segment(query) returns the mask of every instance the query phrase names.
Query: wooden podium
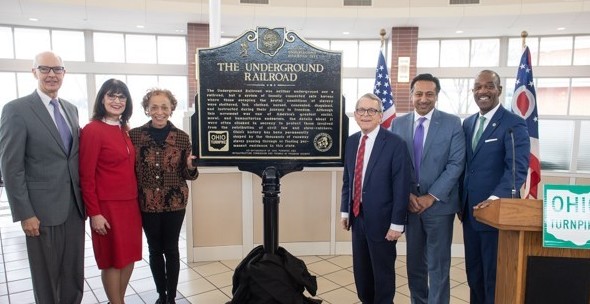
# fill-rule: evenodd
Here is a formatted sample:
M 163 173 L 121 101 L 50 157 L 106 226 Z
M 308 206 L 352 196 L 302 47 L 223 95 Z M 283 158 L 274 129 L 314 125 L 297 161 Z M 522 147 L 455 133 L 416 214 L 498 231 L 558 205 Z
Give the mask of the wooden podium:
M 497 268 L 495 302 L 521 304 L 525 303 L 525 297 L 527 266 L 527 260 L 529 256 L 576 258 L 590 258 L 590 250 L 551 248 L 542 247 L 543 200 L 515 199 L 498 199 L 491 202 L 487 207 L 474 210 L 474 217 L 481 222 L 499 229 Z

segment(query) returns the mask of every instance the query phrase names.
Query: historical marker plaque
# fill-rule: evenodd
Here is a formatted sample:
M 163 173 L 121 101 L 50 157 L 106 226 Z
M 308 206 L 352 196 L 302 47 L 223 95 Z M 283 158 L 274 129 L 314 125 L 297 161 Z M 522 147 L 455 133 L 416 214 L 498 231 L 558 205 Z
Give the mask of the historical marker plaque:
M 296 33 L 280 28 L 259 28 L 254 31 L 249 31 L 230 43 L 216 48 L 198 50 L 198 70 L 199 92 L 196 102 L 196 114 L 193 120 L 193 141 L 200 165 L 211 166 L 240 166 L 261 162 L 269 165 L 298 163 L 302 166 L 342 166 L 345 139 L 348 135 L 348 122 L 345 114 L 341 88 L 341 53 L 319 49 L 302 40 Z

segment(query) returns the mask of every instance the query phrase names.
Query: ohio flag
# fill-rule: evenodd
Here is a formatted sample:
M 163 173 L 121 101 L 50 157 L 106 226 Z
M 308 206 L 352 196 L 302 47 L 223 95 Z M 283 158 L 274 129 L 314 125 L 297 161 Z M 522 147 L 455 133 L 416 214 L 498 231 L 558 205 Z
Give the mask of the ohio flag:
M 528 172 L 526 181 L 521 190 L 521 197 L 537 199 L 538 195 L 538 185 L 541 179 L 541 172 L 539 146 L 538 117 L 536 98 L 536 93 L 534 85 L 530 51 L 527 45 L 524 50 L 521 58 L 516 78 L 515 87 L 512 103 L 512 111 L 523 118 L 526 121 L 530 138 L 530 159 Z
M 381 126 L 387 129 L 391 126 L 391 121 L 395 118 L 396 114 L 395 106 L 392 93 L 388 69 L 386 63 L 385 58 L 382 51 L 380 51 L 376 70 L 376 74 L 374 88 L 374 94 L 378 96 L 382 100 L 383 114 L 383 120 Z

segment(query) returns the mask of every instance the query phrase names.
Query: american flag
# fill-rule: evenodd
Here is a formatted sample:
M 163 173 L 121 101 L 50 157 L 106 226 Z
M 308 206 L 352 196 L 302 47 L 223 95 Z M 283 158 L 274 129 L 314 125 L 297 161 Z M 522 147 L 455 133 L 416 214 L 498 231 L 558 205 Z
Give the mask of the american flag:
M 541 179 L 541 171 L 539 145 L 538 116 L 535 87 L 533 80 L 533 73 L 531 63 L 531 55 L 528 46 L 524 50 L 520 61 L 515 84 L 515 89 L 512 101 L 512 111 L 523 118 L 526 121 L 530 138 L 530 159 L 527 178 L 521 190 L 521 197 L 537 199 L 538 195 L 538 185 Z
M 379 53 L 378 65 L 377 63 L 375 82 L 374 87 L 374 94 L 378 96 L 382 100 L 383 114 L 383 120 L 381 126 L 387 129 L 389 129 L 392 120 L 396 117 L 396 113 L 395 106 L 392 93 L 388 69 L 386 63 L 385 58 L 381 50 Z

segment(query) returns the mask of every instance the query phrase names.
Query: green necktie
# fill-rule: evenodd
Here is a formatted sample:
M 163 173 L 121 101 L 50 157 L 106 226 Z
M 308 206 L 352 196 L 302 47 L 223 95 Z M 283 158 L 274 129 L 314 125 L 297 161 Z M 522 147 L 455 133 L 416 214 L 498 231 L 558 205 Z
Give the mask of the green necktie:
M 484 123 L 486 119 L 484 116 L 480 116 L 479 119 L 479 127 L 473 139 L 472 144 L 472 148 L 474 151 L 479 141 L 484 130 Z

